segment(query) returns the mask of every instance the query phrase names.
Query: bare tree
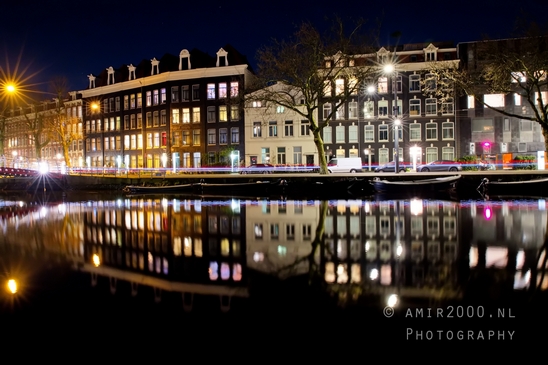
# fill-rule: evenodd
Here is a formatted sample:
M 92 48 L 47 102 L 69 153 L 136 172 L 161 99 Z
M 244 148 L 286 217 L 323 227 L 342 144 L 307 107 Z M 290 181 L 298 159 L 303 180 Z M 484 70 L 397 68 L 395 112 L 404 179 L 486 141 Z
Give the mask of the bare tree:
M 44 112 L 40 112 L 40 105 L 37 103 L 31 104 L 30 108 L 31 112 L 27 114 L 24 114 L 24 122 L 29 135 L 33 141 L 33 146 L 35 150 L 35 155 L 38 161 L 42 161 L 42 148 L 48 145 L 50 141 L 50 138 L 47 132 L 48 132 L 46 122 L 47 117 Z
M 458 95 L 464 95 L 473 96 L 476 104 L 497 112 L 503 115 L 536 122 L 540 124 L 545 142 L 545 147 L 548 152 L 548 97 L 546 93 L 548 89 L 548 36 L 533 24 L 526 33 L 525 37 L 499 40 L 487 40 L 474 43 L 474 61 L 457 69 L 432 63 L 431 70 L 442 83 L 452 83 L 457 89 Z M 492 105 L 482 97 L 486 94 L 516 94 L 521 96 L 523 106 L 528 106 L 525 114 L 521 108 L 503 107 Z M 439 87 L 437 91 L 442 92 L 448 87 Z M 436 95 L 442 99 L 445 95 Z
M 371 35 L 367 37 L 360 32 L 365 22 L 361 21 L 347 34 L 341 20 L 337 19 L 326 34 L 321 34 L 315 27 L 308 23 L 303 23 L 289 40 L 273 40 L 272 45 L 264 47 L 258 51 L 258 67 L 256 83 L 252 87 L 253 93 L 246 93 L 246 102 L 259 101 L 282 106 L 297 113 L 310 122 L 310 129 L 319 156 L 320 174 L 328 173 L 321 130 L 332 121 L 340 108 L 343 108 L 350 95 L 357 95 L 364 83 L 369 80 L 378 69 L 377 65 L 367 55 L 373 54 Z M 320 119 L 318 115 L 323 103 L 331 103 L 332 107 L 329 113 Z M 345 91 L 331 93 L 335 85 L 335 80 L 345 80 Z M 277 88 L 267 87 L 277 83 Z
M 66 166 L 70 168 L 72 166 L 69 153 L 70 146 L 74 141 L 78 139 L 77 129 L 74 127 L 78 125 L 78 120 L 76 116 L 68 116 L 64 103 L 67 98 L 67 94 L 68 84 L 66 78 L 57 78 L 52 81 L 51 86 L 55 95 L 56 106 L 53 112 L 49 116 L 47 120 L 48 127 L 52 135 L 52 140 L 60 144 Z

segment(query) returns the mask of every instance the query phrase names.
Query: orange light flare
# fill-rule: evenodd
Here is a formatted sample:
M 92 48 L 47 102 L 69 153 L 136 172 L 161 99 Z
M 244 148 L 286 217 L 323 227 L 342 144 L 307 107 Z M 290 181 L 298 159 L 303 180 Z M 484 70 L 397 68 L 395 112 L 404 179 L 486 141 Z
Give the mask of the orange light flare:
M 19 55 L 13 68 L 11 64 L 6 51 L 6 59 L 4 65 L 0 65 L 0 104 L 7 108 L 11 108 L 23 104 L 28 104 L 38 97 L 33 97 L 34 94 L 50 94 L 39 90 L 40 83 L 36 83 L 32 82 L 41 71 L 31 71 L 30 62 L 27 66 L 23 66 L 22 55 L 22 51 Z

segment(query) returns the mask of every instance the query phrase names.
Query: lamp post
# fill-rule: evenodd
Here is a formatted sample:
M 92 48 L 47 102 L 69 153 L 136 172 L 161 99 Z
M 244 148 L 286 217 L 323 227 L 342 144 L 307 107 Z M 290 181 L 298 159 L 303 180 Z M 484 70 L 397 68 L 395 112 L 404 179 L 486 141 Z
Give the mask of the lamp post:
M 364 154 L 367 155 L 368 161 L 368 170 L 370 173 L 371 169 L 371 145 L 369 145 L 367 149 L 366 147 L 364 150 Z
M 395 173 L 399 173 L 399 126 L 401 122 L 398 118 L 397 88 L 397 80 L 398 74 L 396 70 L 394 65 L 390 64 L 384 65 L 384 70 L 386 74 L 392 74 L 393 80 L 393 85 L 392 83 L 394 98 L 393 104 L 394 126 L 394 141 L 395 157 L 394 155 L 395 161 Z

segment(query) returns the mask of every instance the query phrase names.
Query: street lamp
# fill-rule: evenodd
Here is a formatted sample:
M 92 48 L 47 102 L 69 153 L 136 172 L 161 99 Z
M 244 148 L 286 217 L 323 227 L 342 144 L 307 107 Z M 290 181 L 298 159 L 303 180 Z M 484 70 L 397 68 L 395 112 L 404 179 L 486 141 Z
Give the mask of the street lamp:
M 367 155 L 368 161 L 368 171 L 371 171 L 371 145 L 369 145 L 367 149 L 366 147 L 364 150 L 364 154 Z
M 398 74 L 396 70 L 394 65 L 390 64 L 386 64 L 384 67 L 385 74 L 392 74 L 393 80 L 393 87 L 394 99 L 393 104 L 394 126 L 394 137 L 395 159 L 395 173 L 399 173 L 399 126 L 401 123 L 400 119 L 398 119 L 398 114 L 397 91 L 397 80 Z

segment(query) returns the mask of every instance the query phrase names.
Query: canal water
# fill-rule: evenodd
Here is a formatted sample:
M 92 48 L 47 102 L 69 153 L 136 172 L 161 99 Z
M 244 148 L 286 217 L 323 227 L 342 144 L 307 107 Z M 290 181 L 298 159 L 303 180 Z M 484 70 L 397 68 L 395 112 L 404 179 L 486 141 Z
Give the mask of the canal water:
M 13 341 L 91 344 L 133 343 L 132 347 L 160 342 L 168 350 L 185 340 L 206 343 L 264 343 L 274 340 L 292 343 L 309 340 L 354 341 L 376 344 L 413 342 L 418 345 L 435 342 L 501 345 L 548 337 L 544 331 L 534 329 L 547 318 L 545 311 L 548 280 L 545 276 L 548 214 L 545 199 L 500 201 L 473 200 L 451 201 L 424 199 L 392 200 L 272 200 L 140 195 L 71 193 L 3 196 L 0 201 L 0 269 L 2 285 L 0 296 L 0 319 L 4 329 L 9 329 Z

